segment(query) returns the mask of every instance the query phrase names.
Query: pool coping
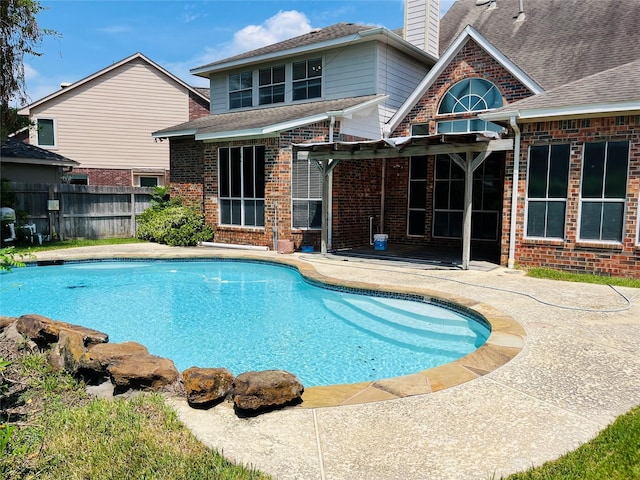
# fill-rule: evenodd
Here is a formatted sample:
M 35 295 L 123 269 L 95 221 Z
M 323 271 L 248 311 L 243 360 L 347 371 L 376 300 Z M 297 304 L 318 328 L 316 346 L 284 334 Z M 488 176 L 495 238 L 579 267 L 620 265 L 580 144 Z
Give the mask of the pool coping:
M 175 255 L 131 254 L 125 255 L 91 254 L 73 258 L 58 259 L 71 262 L 86 260 L 165 260 L 230 259 L 256 261 L 294 267 L 308 281 L 336 287 L 384 293 L 404 294 L 421 297 L 424 301 L 442 305 L 450 303 L 483 317 L 491 327 L 490 335 L 484 344 L 473 352 L 450 363 L 402 376 L 356 383 L 324 386 L 305 387 L 301 403 L 294 408 L 317 408 L 359 404 L 382 401 L 432 393 L 479 378 L 506 364 L 522 351 L 526 338 L 525 328 L 512 317 L 487 304 L 456 295 L 424 288 L 410 288 L 335 279 L 321 274 L 309 263 L 294 257 L 256 255 L 256 252 L 233 251 L 222 254 L 211 253 L 194 255 Z M 29 260 L 25 263 L 53 263 L 57 260 Z

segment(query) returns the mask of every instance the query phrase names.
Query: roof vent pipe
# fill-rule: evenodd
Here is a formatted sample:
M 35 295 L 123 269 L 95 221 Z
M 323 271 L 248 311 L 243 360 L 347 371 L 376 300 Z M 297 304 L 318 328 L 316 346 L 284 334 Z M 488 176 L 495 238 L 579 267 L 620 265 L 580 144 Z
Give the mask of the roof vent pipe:
M 516 22 L 521 22 L 525 20 L 524 5 L 524 0 L 519 0 L 519 11 L 517 17 L 514 18 L 516 18 Z

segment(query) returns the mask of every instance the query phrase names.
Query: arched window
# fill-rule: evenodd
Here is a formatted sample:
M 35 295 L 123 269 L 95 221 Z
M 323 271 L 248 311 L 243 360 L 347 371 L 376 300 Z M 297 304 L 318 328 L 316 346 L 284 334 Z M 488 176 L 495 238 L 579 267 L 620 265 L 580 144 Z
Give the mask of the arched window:
M 452 86 L 443 97 L 438 110 L 438 115 L 455 114 L 461 114 L 491 110 L 503 106 L 503 99 L 497 87 L 489 81 L 479 78 L 470 78 L 461 81 Z M 441 121 L 437 123 L 437 133 L 458 133 L 484 131 L 488 130 L 499 132 L 503 130 L 500 126 L 475 117 L 471 118 Z

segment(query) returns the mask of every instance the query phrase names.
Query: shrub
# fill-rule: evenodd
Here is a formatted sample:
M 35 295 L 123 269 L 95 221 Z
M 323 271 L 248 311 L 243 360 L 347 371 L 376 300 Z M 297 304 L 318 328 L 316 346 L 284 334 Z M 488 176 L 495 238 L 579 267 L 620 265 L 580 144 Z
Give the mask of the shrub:
M 178 199 L 155 203 L 138 217 L 138 223 L 137 238 L 151 241 L 172 246 L 194 246 L 203 241 L 211 240 L 214 234 L 213 229 L 205 223 L 204 216 L 193 207 L 182 205 Z

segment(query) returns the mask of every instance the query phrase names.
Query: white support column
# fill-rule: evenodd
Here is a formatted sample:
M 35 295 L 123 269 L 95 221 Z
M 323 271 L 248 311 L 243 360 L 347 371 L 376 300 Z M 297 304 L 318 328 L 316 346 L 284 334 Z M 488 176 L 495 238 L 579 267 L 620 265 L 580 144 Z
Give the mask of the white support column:
M 329 178 L 329 161 L 325 159 L 321 163 L 321 171 L 323 180 L 322 193 L 322 214 L 321 237 L 321 253 L 326 254 L 328 250 L 327 246 L 328 244 L 329 216 L 329 199 L 330 201 L 329 190 L 330 185 Z
M 464 162 L 465 180 L 464 206 L 463 215 L 463 231 L 462 238 L 463 242 L 462 249 L 462 269 L 468 270 L 470 261 L 471 243 L 471 231 L 472 209 L 473 187 L 473 152 L 466 152 L 466 161 Z

